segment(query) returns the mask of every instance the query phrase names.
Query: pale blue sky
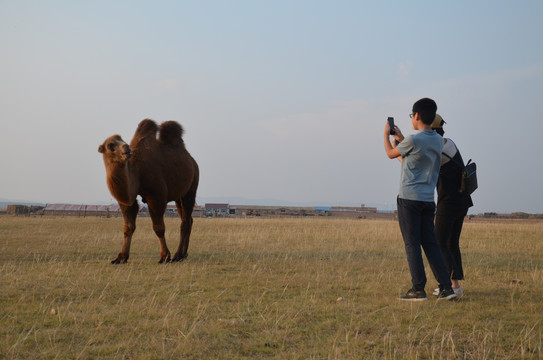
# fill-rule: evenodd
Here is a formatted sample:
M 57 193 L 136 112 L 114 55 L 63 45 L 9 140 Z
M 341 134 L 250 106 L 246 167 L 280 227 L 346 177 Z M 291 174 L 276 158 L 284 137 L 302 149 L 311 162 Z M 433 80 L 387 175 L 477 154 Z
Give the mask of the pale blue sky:
M 387 116 L 394 116 L 404 134 L 411 133 L 409 115 L 413 102 L 424 96 L 435 99 L 446 122 L 446 135 L 455 141 L 465 158 L 477 161 L 480 187 L 474 195 L 473 213 L 522 211 L 543 213 L 542 169 L 539 153 L 542 132 L 543 96 L 543 2 L 539 1 L 253 1 L 0 1 L 0 198 L 44 202 L 100 203 L 112 201 L 105 182 L 105 172 L 98 146 L 110 134 L 119 133 L 129 142 L 139 121 L 149 116 L 157 121 L 177 120 L 186 128 L 185 143 L 202 168 L 199 198 L 238 197 L 255 200 L 271 198 L 305 205 L 364 204 L 393 209 L 398 189 L 400 164 L 385 157 L 381 136 Z

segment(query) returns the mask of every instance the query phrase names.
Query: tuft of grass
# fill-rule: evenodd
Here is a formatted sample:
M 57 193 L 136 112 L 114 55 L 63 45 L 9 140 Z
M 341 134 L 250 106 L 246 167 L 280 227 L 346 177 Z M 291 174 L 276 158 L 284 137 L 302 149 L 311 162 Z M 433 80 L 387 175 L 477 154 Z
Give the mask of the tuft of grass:
M 395 298 L 410 287 L 410 279 L 398 225 L 394 221 L 352 220 L 321 218 L 278 219 L 195 219 L 188 259 L 181 263 L 158 265 L 159 247 L 149 219 L 139 218 L 129 262 L 123 265 L 110 265 L 122 244 L 122 219 L 86 218 L 28 218 L 1 216 L 0 224 L 0 359 L 91 359 L 100 358 L 133 359 L 177 358 L 294 359 L 530 359 L 542 357 L 543 267 L 543 222 L 518 222 L 498 223 L 466 222 L 461 242 L 466 276 L 464 283 L 465 296 L 456 301 L 412 303 L 399 302 Z M 179 220 L 166 218 L 168 247 L 174 252 L 179 242 Z M 437 285 L 428 272 L 428 292 Z

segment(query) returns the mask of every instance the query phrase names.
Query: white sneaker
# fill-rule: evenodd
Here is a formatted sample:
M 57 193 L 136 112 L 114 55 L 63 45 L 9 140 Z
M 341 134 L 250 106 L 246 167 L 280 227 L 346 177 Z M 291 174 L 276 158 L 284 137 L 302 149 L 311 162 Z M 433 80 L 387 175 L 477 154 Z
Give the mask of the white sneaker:
M 460 288 L 453 288 L 454 291 L 457 296 L 459 296 L 463 295 L 463 290 L 460 286 Z M 435 289 L 434 290 L 432 294 L 435 296 L 438 296 L 440 292 L 439 288 L 437 288 Z
M 459 296 L 463 295 L 463 290 L 460 286 L 460 288 L 453 288 L 454 291 L 457 296 Z

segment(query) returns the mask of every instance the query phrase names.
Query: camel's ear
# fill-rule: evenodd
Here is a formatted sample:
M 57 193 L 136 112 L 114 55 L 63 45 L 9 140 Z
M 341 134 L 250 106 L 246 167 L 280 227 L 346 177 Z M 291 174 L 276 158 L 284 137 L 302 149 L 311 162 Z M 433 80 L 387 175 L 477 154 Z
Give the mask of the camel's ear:
M 103 153 L 105 152 L 105 148 L 103 144 L 99 146 L 98 151 L 99 153 Z

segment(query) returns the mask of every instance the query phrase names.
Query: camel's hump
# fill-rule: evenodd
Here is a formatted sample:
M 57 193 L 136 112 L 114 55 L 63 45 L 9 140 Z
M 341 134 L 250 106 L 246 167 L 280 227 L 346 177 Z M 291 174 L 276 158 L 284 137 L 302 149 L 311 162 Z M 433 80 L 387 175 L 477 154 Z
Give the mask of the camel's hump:
M 171 143 L 174 141 L 180 141 L 184 132 L 183 128 L 180 124 L 175 121 L 166 121 L 161 124 L 159 130 L 159 140 L 165 143 Z
M 143 119 L 139 124 L 136 130 L 135 135 L 135 136 L 139 136 L 143 137 L 149 135 L 153 135 L 151 136 L 156 137 L 156 134 L 158 130 L 158 126 L 155 121 L 154 121 L 150 119 Z

